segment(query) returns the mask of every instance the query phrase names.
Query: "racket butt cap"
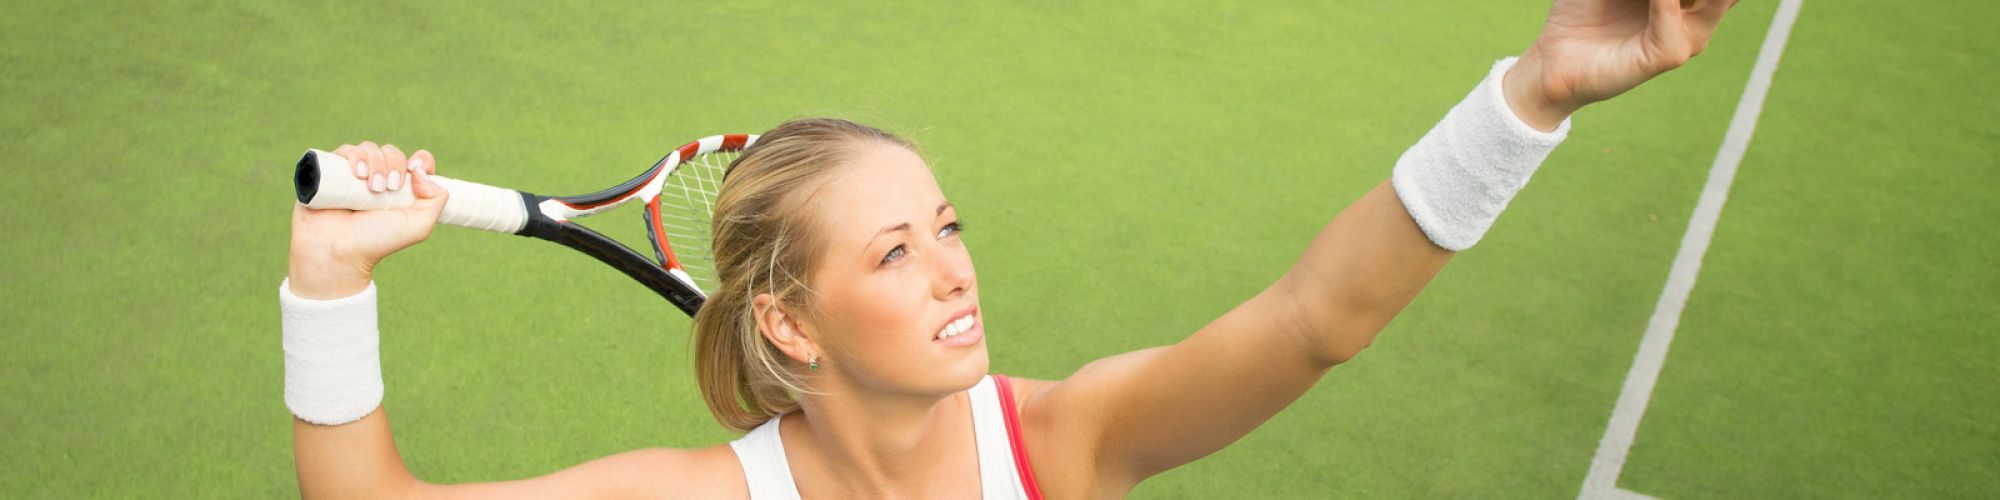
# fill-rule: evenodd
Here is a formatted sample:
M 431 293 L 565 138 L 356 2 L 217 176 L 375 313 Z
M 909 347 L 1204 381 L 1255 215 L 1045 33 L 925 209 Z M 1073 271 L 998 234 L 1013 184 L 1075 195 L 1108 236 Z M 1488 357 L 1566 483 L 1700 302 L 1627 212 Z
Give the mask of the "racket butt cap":
M 294 183 L 297 200 L 302 204 L 310 204 L 319 191 L 320 173 L 318 154 L 323 153 L 315 149 L 308 149 L 297 163 L 294 178 Z

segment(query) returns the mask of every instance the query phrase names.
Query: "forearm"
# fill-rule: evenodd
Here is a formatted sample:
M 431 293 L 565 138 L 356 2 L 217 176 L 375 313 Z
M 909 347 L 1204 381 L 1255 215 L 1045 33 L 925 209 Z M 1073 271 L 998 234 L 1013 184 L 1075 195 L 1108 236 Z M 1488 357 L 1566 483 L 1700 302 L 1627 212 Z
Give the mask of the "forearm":
M 395 146 L 364 141 L 359 145 L 344 145 L 334 150 L 355 168 L 356 179 L 373 179 L 372 191 L 401 189 L 399 179 L 406 179 L 417 200 L 407 208 L 390 210 L 314 210 L 294 204 L 287 279 L 278 292 L 282 315 L 286 405 L 293 415 L 295 463 L 301 495 L 311 498 L 398 498 L 438 496 L 438 488 L 430 488 L 413 477 L 398 454 L 381 403 L 384 391 L 381 374 L 375 287 L 371 286 L 373 270 L 388 255 L 425 239 L 435 225 L 448 193 L 429 180 L 436 164 L 430 153 L 421 150 L 408 158 Z
M 1311 243 L 1296 266 L 1279 283 L 1289 295 L 1300 298 L 1308 340 L 1321 364 L 1339 363 L 1354 356 L 1430 282 L 1455 251 L 1467 249 L 1480 240 L 1547 155 L 1566 136 L 1565 118 L 1575 110 L 1539 97 L 1539 62 L 1527 59 L 1496 64 L 1480 84 L 1398 160 L 1393 176 L 1341 212 Z
M 1360 352 L 1401 310 L 1411 302 L 1455 254 L 1432 243 L 1413 220 L 1387 180 L 1344 209 L 1315 236 L 1295 265 L 1274 286 L 1284 295 L 1296 298 L 1307 338 L 1317 364 L 1330 365 L 1344 362 Z
M 383 393 L 379 362 L 376 290 L 365 280 L 351 284 L 335 273 L 313 272 L 299 267 L 295 258 L 294 273 L 280 288 L 285 364 L 285 402 L 294 415 L 295 458 L 301 494 L 314 498 L 376 498 L 404 496 L 415 483 L 397 454 L 380 403 Z M 330 286 L 358 289 L 338 296 Z
M 531 480 L 478 484 L 435 485 L 420 481 L 408 469 L 397 450 L 381 400 L 383 395 L 375 334 L 375 288 L 364 282 L 356 294 L 327 300 L 303 299 L 293 292 L 289 283 L 279 289 L 284 318 L 286 379 L 285 400 L 296 419 L 292 420 L 295 466 L 301 495 L 306 498 L 368 499 L 441 498 L 596 498 L 608 491 L 634 491 L 648 483 L 642 479 L 677 473 L 637 454 L 622 460 L 607 460 Z

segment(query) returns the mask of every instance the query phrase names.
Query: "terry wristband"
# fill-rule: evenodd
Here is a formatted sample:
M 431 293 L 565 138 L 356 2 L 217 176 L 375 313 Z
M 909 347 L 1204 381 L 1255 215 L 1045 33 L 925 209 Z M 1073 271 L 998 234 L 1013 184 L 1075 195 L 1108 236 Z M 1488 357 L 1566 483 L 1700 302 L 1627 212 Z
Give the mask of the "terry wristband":
M 380 366 L 375 287 L 373 283 L 356 295 L 330 300 L 315 300 L 298 297 L 290 291 L 288 278 L 280 287 L 285 375 L 284 398 L 292 413 L 306 422 L 323 425 L 339 425 L 359 420 L 380 405 L 384 392 Z
M 1447 250 L 1462 251 L 1476 244 L 1551 151 L 1565 139 L 1571 123 L 1566 119 L 1552 132 L 1541 132 L 1523 122 L 1509 107 L 1503 95 L 1502 80 L 1516 60 L 1512 57 L 1497 61 L 1485 79 L 1397 161 L 1392 177 L 1393 188 L 1414 220 L 1432 242 Z

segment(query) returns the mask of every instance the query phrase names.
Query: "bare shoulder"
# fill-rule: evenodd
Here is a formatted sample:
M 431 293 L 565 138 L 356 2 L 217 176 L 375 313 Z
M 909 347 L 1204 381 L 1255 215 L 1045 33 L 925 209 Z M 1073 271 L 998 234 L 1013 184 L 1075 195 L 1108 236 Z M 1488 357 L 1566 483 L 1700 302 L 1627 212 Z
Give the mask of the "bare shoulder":
M 1008 377 L 1015 389 L 1016 407 L 1020 409 L 1024 426 L 1032 430 L 1044 425 L 1052 427 L 1050 434 L 1061 436 L 1073 444 L 1095 446 L 1101 435 L 1103 403 L 1115 399 L 1110 397 L 1120 386 L 1105 382 L 1131 378 L 1143 367 L 1142 360 L 1161 352 L 1163 348 L 1152 348 L 1117 355 L 1091 362 L 1066 379 L 1044 380 Z
M 1014 402 L 1017 408 L 1024 408 L 1023 404 L 1031 399 L 1036 395 L 1060 382 L 1059 380 L 1050 380 L 1034 379 L 1011 376 L 1006 376 L 1013 389 Z
M 1137 482 L 1126 478 L 1107 477 L 1099 467 L 1098 448 L 1102 441 L 1101 429 L 1088 424 L 1089 419 L 1078 419 L 1074 412 L 1089 410 L 1065 404 L 1063 400 L 1075 396 L 1064 390 L 1065 380 L 1047 380 L 1010 377 L 1015 406 L 1020 411 L 1021 436 L 1038 483 L 1049 498 L 1112 498 L 1124 496 Z

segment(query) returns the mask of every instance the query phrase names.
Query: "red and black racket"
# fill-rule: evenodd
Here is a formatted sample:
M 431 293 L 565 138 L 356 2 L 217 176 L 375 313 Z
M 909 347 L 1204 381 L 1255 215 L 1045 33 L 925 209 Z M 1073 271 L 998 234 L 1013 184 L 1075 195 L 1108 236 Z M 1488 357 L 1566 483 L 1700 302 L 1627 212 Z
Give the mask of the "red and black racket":
M 677 148 L 640 175 L 611 188 L 585 195 L 552 197 L 437 176 L 430 178 L 450 193 L 438 223 L 525 236 L 557 243 L 583 252 L 637 280 L 692 316 L 715 285 L 710 234 L 713 202 L 729 164 L 758 138 L 754 135 L 721 135 L 702 138 Z M 367 181 L 347 174 L 351 169 L 344 157 L 316 149 L 307 151 L 298 162 L 294 180 L 298 201 L 309 208 L 366 210 L 402 208 L 415 201 L 411 188 L 375 193 L 368 190 Z M 606 211 L 634 200 L 643 201 L 647 234 L 653 249 L 653 260 L 573 220 Z

